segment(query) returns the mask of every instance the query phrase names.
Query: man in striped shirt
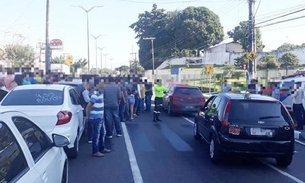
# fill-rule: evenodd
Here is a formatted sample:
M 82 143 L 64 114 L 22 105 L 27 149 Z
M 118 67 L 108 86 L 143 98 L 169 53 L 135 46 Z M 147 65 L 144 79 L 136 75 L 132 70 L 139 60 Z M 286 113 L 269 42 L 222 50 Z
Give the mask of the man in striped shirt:
M 95 91 L 91 97 L 90 101 L 87 106 L 86 110 L 86 114 L 90 114 L 86 116 L 86 121 L 91 125 L 92 129 L 92 156 L 97 157 L 103 157 L 105 152 L 109 154 L 110 150 L 105 148 L 104 143 L 104 101 L 103 86 L 102 82 L 97 85 L 97 91 Z

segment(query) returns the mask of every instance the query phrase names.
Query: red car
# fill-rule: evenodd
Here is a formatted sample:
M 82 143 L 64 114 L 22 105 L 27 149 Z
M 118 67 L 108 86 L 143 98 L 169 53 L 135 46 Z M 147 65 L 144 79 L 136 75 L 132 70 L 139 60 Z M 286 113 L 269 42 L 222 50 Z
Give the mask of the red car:
M 199 111 L 204 105 L 205 103 L 205 99 L 202 93 L 198 87 L 195 87 L 186 85 L 182 85 L 178 84 L 180 85 L 172 85 L 169 87 L 169 91 L 163 98 L 163 109 L 168 112 L 169 116 L 177 113 L 195 113 Z

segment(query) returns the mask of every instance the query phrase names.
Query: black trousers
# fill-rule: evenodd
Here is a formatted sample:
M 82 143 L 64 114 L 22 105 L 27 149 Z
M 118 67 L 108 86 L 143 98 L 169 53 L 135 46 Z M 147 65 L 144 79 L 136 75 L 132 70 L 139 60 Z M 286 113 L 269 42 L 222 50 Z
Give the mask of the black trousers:
M 293 112 L 295 117 L 297 121 L 297 130 L 303 130 L 304 120 L 305 116 L 305 112 L 304 109 L 303 104 L 293 104 Z
M 154 102 L 155 106 L 154 109 L 154 113 L 161 113 L 163 101 L 163 98 L 157 97 L 156 96 Z

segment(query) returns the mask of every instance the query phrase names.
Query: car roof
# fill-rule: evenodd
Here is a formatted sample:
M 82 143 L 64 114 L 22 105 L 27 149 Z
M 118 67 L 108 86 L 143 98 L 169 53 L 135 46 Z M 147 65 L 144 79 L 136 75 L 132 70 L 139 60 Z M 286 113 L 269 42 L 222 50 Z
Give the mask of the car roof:
M 47 89 L 58 90 L 62 90 L 66 87 L 67 87 L 66 85 L 54 84 L 35 84 L 33 85 L 22 85 L 18 86 L 15 88 L 13 89 L 16 90 L 24 90 L 39 89 Z
M 279 101 L 276 99 L 271 97 L 258 94 L 248 94 L 248 97 L 245 97 L 246 94 L 234 93 L 220 93 L 213 96 L 220 96 L 222 95 L 228 97 L 230 99 L 237 100 L 241 100 L 245 99 L 249 100 L 249 99 L 265 101 Z
M 199 90 L 199 88 L 195 86 L 185 85 L 175 85 L 176 88 L 198 88 Z

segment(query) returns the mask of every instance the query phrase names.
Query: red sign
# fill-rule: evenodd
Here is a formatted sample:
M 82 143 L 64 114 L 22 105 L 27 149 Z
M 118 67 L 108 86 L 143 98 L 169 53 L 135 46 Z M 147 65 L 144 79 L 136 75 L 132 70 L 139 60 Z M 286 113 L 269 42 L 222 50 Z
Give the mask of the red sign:
M 51 49 L 63 49 L 63 44 L 62 40 L 58 39 L 53 39 L 50 41 L 50 45 Z

